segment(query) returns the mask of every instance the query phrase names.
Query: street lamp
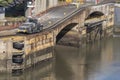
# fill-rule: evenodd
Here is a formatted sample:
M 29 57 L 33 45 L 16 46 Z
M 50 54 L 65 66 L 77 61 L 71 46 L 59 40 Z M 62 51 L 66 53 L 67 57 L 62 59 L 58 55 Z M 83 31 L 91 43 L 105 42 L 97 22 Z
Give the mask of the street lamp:
M 35 7 L 33 5 L 33 2 L 32 1 L 28 1 L 27 3 L 27 7 L 31 8 Z
M 28 1 L 27 4 L 28 12 L 28 16 L 26 17 L 32 17 L 34 12 L 33 10 L 34 6 L 32 1 Z

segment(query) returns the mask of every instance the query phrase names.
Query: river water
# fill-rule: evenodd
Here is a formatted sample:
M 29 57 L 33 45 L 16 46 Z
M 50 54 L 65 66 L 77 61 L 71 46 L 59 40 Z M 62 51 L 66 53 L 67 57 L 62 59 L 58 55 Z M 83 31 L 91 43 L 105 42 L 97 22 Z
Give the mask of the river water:
M 29 69 L 19 76 L 10 74 L 0 74 L 0 80 L 120 80 L 120 76 L 119 78 L 120 72 L 120 37 L 115 37 L 111 36 L 95 42 L 93 43 L 88 44 L 85 46 L 81 47 L 75 47 L 63 46 L 59 45 L 55 46 L 55 50 L 54 51 L 55 55 L 55 59 L 50 60 L 38 65 L 39 66 L 34 66 L 33 68 Z M 118 20 L 119 23 L 119 20 L 117 19 L 115 20 Z M 119 17 L 115 17 L 117 18 Z
M 47 61 L 33 68 L 29 69 L 22 74 L 18 76 L 10 74 L 0 74 L 0 80 L 120 80 L 120 76 L 119 78 L 120 72 L 120 37 L 111 37 L 113 36 L 102 39 L 101 41 L 97 41 L 93 43 L 89 44 L 86 45 L 88 46 L 80 47 L 70 47 L 57 45 L 55 48 L 54 52 L 56 55 L 55 59 L 53 59 L 49 61 Z
M 56 53 L 57 55 L 55 70 L 56 74 L 55 73 L 56 80 L 120 80 L 119 76 L 120 74 L 120 42 L 119 44 L 120 38 L 116 38 L 110 37 L 99 41 L 94 42 L 96 43 L 88 44 L 85 49 L 85 47 L 81 48 L 75 48 L 65 47 L 61 46 L 57 47 Z M 62 49 L 62 53 L 61 51 Z

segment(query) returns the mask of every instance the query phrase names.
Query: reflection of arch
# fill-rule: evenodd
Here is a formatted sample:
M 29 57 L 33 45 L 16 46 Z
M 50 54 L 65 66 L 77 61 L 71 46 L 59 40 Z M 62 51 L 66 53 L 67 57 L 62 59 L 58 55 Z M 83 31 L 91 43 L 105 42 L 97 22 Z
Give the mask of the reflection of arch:
M 91 13 L 85 18 L 87 19 L 96 17 L 100 17 L 104 15 L 105 14 L 99 11 L 96 11 Z
M 72 23 L 70 24 L 69 24 L 66 26 L 57 34 L 56 39 L 56 43 L 69 31 L 79 23 Z

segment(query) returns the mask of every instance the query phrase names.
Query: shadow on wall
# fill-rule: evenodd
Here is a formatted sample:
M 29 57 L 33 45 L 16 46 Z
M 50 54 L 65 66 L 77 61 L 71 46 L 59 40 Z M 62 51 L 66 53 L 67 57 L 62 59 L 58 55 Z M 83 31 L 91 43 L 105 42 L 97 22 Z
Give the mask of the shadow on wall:
M 68 24 L 64 29 L 62 29 L 56 37 L 56 42 L 57 44 L 59 40 L 68 32 L 74 27 L 78 24 L 76 23 L 70 23 L 72 24 Z

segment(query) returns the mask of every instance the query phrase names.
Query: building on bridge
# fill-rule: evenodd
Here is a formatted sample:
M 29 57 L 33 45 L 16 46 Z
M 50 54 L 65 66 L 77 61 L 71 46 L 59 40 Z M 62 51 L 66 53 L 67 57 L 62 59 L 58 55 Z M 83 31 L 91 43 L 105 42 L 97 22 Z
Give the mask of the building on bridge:
M 44 11 L 49 8 L 56 6 L 57 6 L 58 2 L 58 0 L 27 0 L 26 3 L 26 13 L 25 13 L 27 18 L 29 16 L 34 16 L 38 14 L 43 11 Z
M 26 13 L 25 13 L 27 18 L 29 16 L 34 16 L 38 14 L 43 11 L 44 11 L 49 8 L 56 6 L 58 6 L 58 2 L 59 0 L 26 0 Z M 68 3 L 74 2 L 78 2 L 78 3 L 82 4 L 86 2 L 91 2 L 96 3 L 96 4 L 101 2 L 102 1 L 104 0 L 61 0 L 62 1 L 66 1 Z
M 43 11 L 44 11 L 49 8 L 56 6 L 58 6 L 58 1 L 60 0 L 26 0 L 26 13 L 25 13 L 27 18 L 29 16 L 34 16 L 38 14 Z M 67 3 L 76 2 L 83 3 L 86 1 L 84 0 L 65 0 Z M 63 1 L 64 1 L 64 0 L 63 0 Z

